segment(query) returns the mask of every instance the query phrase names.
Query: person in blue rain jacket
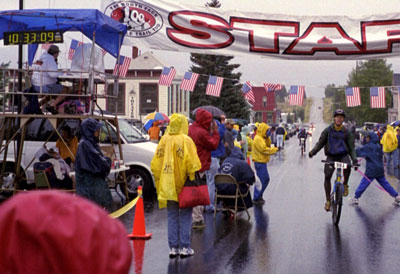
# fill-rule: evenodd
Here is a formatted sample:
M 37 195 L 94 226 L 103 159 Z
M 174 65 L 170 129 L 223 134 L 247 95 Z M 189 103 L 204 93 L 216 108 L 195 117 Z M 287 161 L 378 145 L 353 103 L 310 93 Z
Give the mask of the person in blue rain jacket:
M 76 191 L 78 195 L 85 197 L 104 207 L 108 208 L 111 204 L 112 200 L 111 193 L 106 182 L 106 178 L 110 172 L 111 166 L 111 159 L 104 156 L 98 143 L 99 141 L 99 132 L 102 125 L 101 123 L 92 118 L 89 118 L 84 120 L 81 126 L 81 133 L 82 137 L 79 143 L 75 161 L 76 181 Z
M 244 155 L 239 147 L 234 147 L 231 153 L 223 162 L 220 168 L 219 172 L 232 175 L 236 180 L 239 184 L 239 188 L 242 193 L 246 193 L 249 188 L 255 181 L 255 175 L 253 171 L 250 166 L 246 163 Z M 236 187 L 231 184 L 218 184 L 217 189 L 219 194 L 230 195 L 235 195 L 236 191 Z M 252 202 L 250 192 L 244 199 L 247 208 L 252 207 Z M 227 206 L 234 206 L 234 199 L 223 199 L 224 204 Z M 243 206 L 242 200 L 240 198 L 238 201 L 238 206 Z

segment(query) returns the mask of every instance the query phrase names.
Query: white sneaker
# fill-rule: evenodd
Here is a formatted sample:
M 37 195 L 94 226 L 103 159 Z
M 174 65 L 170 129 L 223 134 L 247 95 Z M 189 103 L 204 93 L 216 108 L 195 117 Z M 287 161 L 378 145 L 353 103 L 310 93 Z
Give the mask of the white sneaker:
M 350 204 L 358 205 L 359 201 L 360 200 L 354 197 L 350 197 L 349 200 Z
M 180 253 L 180 257 L 183 258 L 187 257 L 195 255 L 194 254 L 194 250 L 191 248 L 189 247 L 187 248 L 183 247 L 185 248 L 181 248 Z
M 179 248 L 174 248 L 174 247 L 170 249 L 169 256 L 170 258 L 174 258 L 178 256 L 180 253 Z
M 395 205 L 399 205 L 400 207 L 400 195 L 396 197 L 394 203 Z

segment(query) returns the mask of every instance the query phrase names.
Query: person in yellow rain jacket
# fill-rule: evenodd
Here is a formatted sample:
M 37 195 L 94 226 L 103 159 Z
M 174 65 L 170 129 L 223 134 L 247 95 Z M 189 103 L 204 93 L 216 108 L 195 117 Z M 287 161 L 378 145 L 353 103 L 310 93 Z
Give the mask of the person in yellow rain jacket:
M 188 122 L 185 116 L 181 114 L 173 114 L 170 118 L 170 124 L 166 133 L 160 141 L 157 147 L 156 152 L 151 162 L 151 170 L 154 175 L 160 209 L 161 208 L 167 207 L 168 213 L 168 241 L 170 249 L 169 256 L 173 258 L 179 255 L 183 257 L 194 255 L 194 251 L 190 246 L 190 236 L 192 221 L 192 208 L 179 208 L 178 197 L 182 189 L 187 178 L 194 180 L 195 176 L 195 172 L 201 169 L 201 163 L 197 154 L 197 150 L 193 141 L 188 135 Z
M 273 147 L 271 149 L 271 140 L 269 136 L 270 132 L 270 128 L 266 123 L 261 123 L 258 128 L 256 135 L 253 142 L 252 149 L 252 159 L 255 165 L 256 173 L 260 180 L 262 185 L 261 189 L 255 188 L 254 191 L 253 203 L 257 205 L 265 203 L 264 199 L 262 198 L 263 194 L 269 183 L 270 179 L 267 167 L 267 161 L 269 163 L 270 155 L 275 154 L 279 148 Z
M 390 169 L 391 161 L 393 158 L 393 167 L 398 167 L 398 149 L 397 151 L 398 144 L 398 140 L 395 132 L 392 126 L 388 125 L 386 131 L 383 136 L 380 142 L 381 142 L 386 161 L 386 166 Z

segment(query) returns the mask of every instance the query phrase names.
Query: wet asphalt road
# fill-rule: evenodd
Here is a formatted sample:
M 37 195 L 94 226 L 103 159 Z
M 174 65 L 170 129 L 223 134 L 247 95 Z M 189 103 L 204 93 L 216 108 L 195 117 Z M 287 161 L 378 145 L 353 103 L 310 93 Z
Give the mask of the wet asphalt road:
M 195 251 L 195 256 L 184 259 L 168 259 L 167 224 L 167 213 L 165 209 L 159 210 L 155 201 L 153 209 L 146 212 L 146 229 L 153 234 L 153 238 L 145 242 L 136 240 L 133 247 L 134 257 L 130 273 L 290 273 L 400 273 L 400 207 L 392 206 L 393 198 L 373 184 L 367 190 L 361 198 L 359 206 L 350 206 L 346 198 L 339 227 L 332 225 L 331 214 L 324 211 L 323 165 L 320 161 L 323 157 L 323 151 L 311 159 L 301 156 L 297 139 L 293 138 L 285 142 L 285 149 L 273 157 L 268 165 L 271 181 L 264 194 L 265 205 L 249 209 L 252 218 L 248 222 L 246 217 L 239 218 L 236 222 L 225 218 L 220 214 L 214 219 L 212 214 L 205 214 L 206 229 L 192 231 L 192 246 Z M 312 119 L 317 125 L 311 142 L 315 143 L 324 127 L 322 123 L 322 112 L 316 106 L 322 106 L 322 102 L 316 101 L 312 109 Z M 350 180 L 350 196 L 353 194 L 362 176 L 353 171 Z M 129 234 L 132 230 L 133 212 L 129 212 L 120 218 L 124 223 Z M 387 175 L 389 182 L 399 191 L 399 180 L 393 175 Z M 311 143 L 307 140 L 307 151 Z

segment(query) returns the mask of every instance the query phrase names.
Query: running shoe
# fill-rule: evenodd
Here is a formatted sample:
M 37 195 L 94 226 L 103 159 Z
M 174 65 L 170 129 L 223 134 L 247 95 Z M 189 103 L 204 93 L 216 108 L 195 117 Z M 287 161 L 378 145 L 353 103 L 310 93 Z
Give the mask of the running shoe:
M 358 205 L 359 203 L 359 199 L 354 197 L 350 197 L 349 200 L 350 204 Z
M 185 247 L 181 249 L 180 252 L 180 256 L 181 258 L 185 258 L 191 256 L 195 255 L 194 254 L 194 250 L 192 248 L 188 247 L 187 248 Z
M 198 222 L 193 222 L 192 224 L 192 228 L 195 229 L 200 229 L 205 227 L 204 221 L 196 221 Z
M 399 205 L 400 207 L 400 195 L 398 195 L 395 199 L 394 203 L 395 205 Z
M 169 255 L 170 258 L 174 258 L 180 255 L 180 251 L 179 248 L 175 248 L 173 246 L 170 250 Z
M 346 197 L 349 195 L 349 186 L 346 184 L 344 184 L 344 191 L 343 196 Z
M 327 212 L 329 212 L 331 207 L 331 202 L 330 201 L 326 201 L 324 208 Z

